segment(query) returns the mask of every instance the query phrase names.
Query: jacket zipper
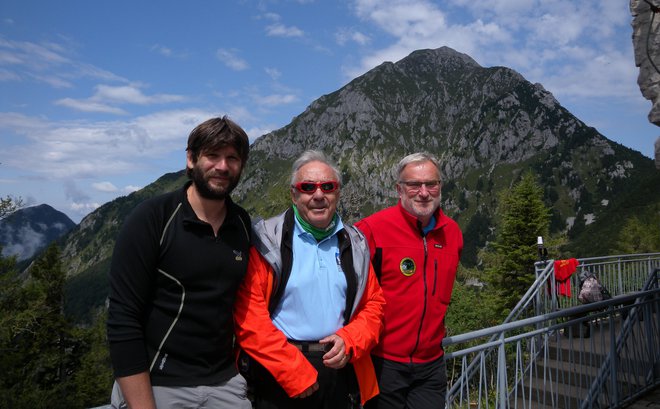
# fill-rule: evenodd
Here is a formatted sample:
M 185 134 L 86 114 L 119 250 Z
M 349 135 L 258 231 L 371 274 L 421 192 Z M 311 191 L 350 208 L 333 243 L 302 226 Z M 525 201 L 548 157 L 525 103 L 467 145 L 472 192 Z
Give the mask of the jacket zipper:
M 437 259 L 435 259 L 434 262 L 434 269 L 433 286 L 432 295 L 435 296 L 437 284 Z
M 423 302 L 423 308 L 421 316 L 420 322 L 417 333 L 416 341 L 413 349 L 410 355 L 410 363 L 413 364 L 413 357 L 418 347 L 421 336 L 424 318 L 425 317 L 427 302 L 427 288 L 428 290 L 427 281 L 426 269 L 428 254 L 426 237 L 422 235 L 424 251 L 423 272 L 424 293 Z

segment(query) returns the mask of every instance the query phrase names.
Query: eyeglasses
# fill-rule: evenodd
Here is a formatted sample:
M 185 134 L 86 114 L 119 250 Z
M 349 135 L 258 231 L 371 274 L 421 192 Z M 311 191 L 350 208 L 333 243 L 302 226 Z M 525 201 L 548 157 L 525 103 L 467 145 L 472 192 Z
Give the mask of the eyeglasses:
M 339 183 L 336 181 L 326 181 L 322 182 L 300 182 L 292 186 L 302 193 L 312 194 L 316 192 L 316 190 L 320 188 L 323 193 L 331 193 L 335 191 L 339 188 Z
M 425 182 L 417 181 L 400 181 L 397 183 L 404 185 L 410 193 L 415 193 L 420 191 L 423 186 L 425 186 L 427 191 L 431 193 L 435 193 L 439 191 L 441 185 L 441 181 L 437 180 L 433 180 L 431 181 L 423 181 Z

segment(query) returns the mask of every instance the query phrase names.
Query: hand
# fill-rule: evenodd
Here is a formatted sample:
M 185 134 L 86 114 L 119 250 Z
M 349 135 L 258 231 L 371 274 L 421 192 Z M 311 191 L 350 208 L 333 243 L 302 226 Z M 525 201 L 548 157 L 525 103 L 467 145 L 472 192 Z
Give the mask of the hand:
M 293 398 L 306 398 L 308 397 L 318 390 L 319 388 L 318 382 L 315 382 L 315 383 L 301 393 L 292 397 Z
M 341 337 L 336 334 L 333 334 L 320 340 L 319 343 L 324 344 L 333 344 L 332 348 L 323 356 L 323 362 L 325 366 L 334 369 L 342 369 L 350 360 L 350 356 L 347 354 L 345 342 Z

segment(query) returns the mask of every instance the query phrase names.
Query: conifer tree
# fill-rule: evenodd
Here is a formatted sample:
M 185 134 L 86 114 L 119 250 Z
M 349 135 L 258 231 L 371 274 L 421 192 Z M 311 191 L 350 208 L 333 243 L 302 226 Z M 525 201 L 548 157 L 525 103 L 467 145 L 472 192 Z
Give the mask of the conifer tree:
M 618 235 L 618 239 L 616 245 L 617 252 L 621 254 L 650 253 L 660 251 L 660 212 L 657 212 L 644 221 L 638 217 L 634 217 L 628 220 Z
M 59 248 L 52 244 L 34 263 L 25 274 L 17 269 L 16 257 L 2 257 L 2 249 L 0 245 L 0 397 L 0 407 L 9 409 L 34 408 L 63 408 L 72 409 L 96 406 L 107 402 L 112 382 L 112 378 L 105 336 L 105 313 L 101 310 L 92 328 L 75 327 L 64 315 L 64 289 L 66 278 Z M 21 207 L 22 200 L 8 196 L 0 199 L 0 219 Z
M 106 328 L 107 310 L 102 306 L 96 313 L 93 324 L 87 328 L 78 328 L 76 337 L 79 341 L 78 351 L 80 356 L 79 364 L 73 376 L 76 393 L 76 401 L 87 408 L 107 404 L 114 379 L 111 368 L 109 352 L 107 345 Z
M 4 197 L 0 197 L 0 219 L 4 218 L 7 215 L 22 207 L 23 203 L 22 198 L 16 198 L 8 195 Z
M 535 279 L 534 264 L 538 260 L 537 241 L 537 236 L 547 236 L 549 230 L 550 212 L 543 202 L 543 190 L 538 184 L 533 173 L 526 173 L 512 188 L 502 193 L 499 197 L 496 225 L 496 239 L 491 245 L 493 250 L 485 254 L 485 263 L 488 267 L 486 271 L 486 280 L 503 309 L 501 313 L 506 314 L 509 309 L 513 308 Z
M 0 347 L 3 352 L 0 362 L 0 391 L 7 406 L 12 408 L 59 407 L 71 407 L 68 380 L 68 376 L 75 367 L 74 357 L 66 351 L 71 342 L 71 326 L 63 316 L 63 307 L 64 273 L 60 260 L 60 252 L 56 245 L 51 245 L 32 267 L 28 278 L 23 279 L 17 271 L 10 271 L 2 277 L 2 287 L 0 287 Z

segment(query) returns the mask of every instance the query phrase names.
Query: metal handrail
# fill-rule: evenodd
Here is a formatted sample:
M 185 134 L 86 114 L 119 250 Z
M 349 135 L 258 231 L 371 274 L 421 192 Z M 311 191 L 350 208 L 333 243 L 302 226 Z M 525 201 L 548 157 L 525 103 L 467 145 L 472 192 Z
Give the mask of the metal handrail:
M 616 363 L 612 358 L 619 355 L 625 344 L 625 340 L 630 337 L 634 327 L 635 322 L 639 320 L 640 308 L 644 298 L 639 296 L 635 301 L 635 306 L 632 307 L 623 324 L 622 330 L 613 343 L 615 346 L 616 354 L 609 354 L 607 359 L 601 368 L 589 391 L 589 393 L 582 406 L 585 409 L 590 407 L 592 401 L 596 399 L 601 393 L 605 386 L 605 382 L 610 378 L 610 374 L 613 370 L 613 367 Z M 659 284 L 658 279 L 660 275 L 660 269 L 654 269 L 648 278 L 644 285 L 643 290 L 640 295 L 652 289 L 659 289 Z M 652 347 L 648 349 L 652 356 L 652 362 L 658 362 L 658 352 Z M 647 340 L 649 345 L 653 344 L 653 340 Z M 653 333 L 648 328 L 646 334 Z
M 518 321 L 520 323 L 525 322 L 527 326 L 532 321 L 538 326 L 555 312 L 559 312 L 567 307 L 572 307 L 571 313 L 576 314 L 582 313 L 582 306 L 578 306 L 575 300 L 579 286 L 578 275 L 574 274 L 571 278 L 572 301 L 562 308 L 557 296 L 554 266 L 554 260 L 536 262 L 535 267 L 537 277 L 523 297 L 511 311 L 502 325 L 488 329 L 491 338 L 482 345 L 490 346 L 502 340 L 504 331 L 512 330 L 505 325 L 519 318 L 525 313 L 533 310 L 534 318 L 523 319 Z M 578 259 L 580 271 L 589 271 L 601 276 L 601 280 L 607 283 L 615 283 L 614 278 L 620 284 L 612 287 L 613 295 L 619 302 L 623 301 L 620 295 L 625 287 L 623 274 L 624 270 L 634 271 L 641 269 L 646 270 L 646 274 L 653 268 L 660 268 L 660 253 L 621 255 Z M 467 365 L 463 365 L 460 377 L 450 387 L 448 391 L 448 400 L 457 395 L 461 386 L 468 383 L 479 369 L 479 364 L 490 357 L 476 357 Z M 442 346 L 446 347 L 460 339 L 456 336 L 445 339 Z M 617 276 L 612 278 L 607 266 L 616 266 Z M 499 328 L 499 332 L 490 330 Z M 479 333 L 478 330 L 469 334 Z M 469 349 L 474 351 L 477 346 Z
M 614 321 L 626 314 L 629 328 L 654 325 L 651 332 L 647 327 L 648 344 L 644 351 L 636 351 L 635 356 L 643 354 L 637 361 L 645 366 L 644 384 L 631 392 L 616 395 L 618 380 L 639 375 L 633 372 L 616 376 L 617 371 L 634 371 L 640 368 L 616 368 L 611 364 L 621 361 L 624 342 L 638 342 L 634 337 L 628 336 L 632 331 L 625 331 L 615 340 L 616 347 L 607 349 L 606 358 L 599 365 L 598 375 L 579 374 L 591 388 L 574 400 L 568 407 L 594 407 L 593 402 L 609 390 L 606 399 L 613 408 L 629 400 L 633 396 L 660 384 L 660 376 L 653 377 L 653 368 L 660 364 L 660 358 L 656 351 L 660 350 L 660 332 L 657 321 L 660 308 L 660 289 L 656 288 L 627 295 L 621 295 L 600 302 L 568 308 L 549 313 L 446 338 L 447 345 L 456 345 L 488 337 L 489 341 L 457 351 L 445 353 L 448 365 L 454 360 L 460 359 L 463 370 L 467 369 L 465 358 L 475 355 L 478 363 L 477 378 L 473 381 L 459 379 L 450 386 L 461 392 L 446 397 L 449 407 L 464 406 L 472 391 L 478 397 L 477 406 L 482 407 L 492 403 L 499 408 L 515 407 L 519 399 L 524 407 L 535 407 L 532 403 L 526 406 L 525 399 L 531 400 L 532 389 L 538 389 L 536 393 L 551 396 L 547 399 L 558 400 L 558 376 L 546 368 L 542 370 L 545 377 L 543 382 L 532 380 L 533 373 L 541 371 L 541 366 L 547 366 L 548 354 L 553 344 L 559 344 L 561 339 L 573 339 L 582 343 L 586 340 L 571 335 L 571 329 L 588 321 L 592 329 L 591 345 L 607 344 L 609 336 L 614 337 Z M 593 353 L 586 349 L 579 351 L 581 357 L 570 362 L 573 372 L 579 373 L 583 368 L 580 363 Z M 596 335 L 598 326 L 607 324 L 610 329 L 609 333 L 601 333 L 601 340 Z M 507 358 L 507 350 L 511 351 L 515 347 L 514 364 Z M 491 354 L 494 364 L 490 374 L 486 364 Z M 495 388 L 488 392 L 490 378 L 495 379 Z M 529 395 L 520 399 L 515 395 L 526 391 Z M 507 373 L 515 371 L 513 379 L 509 381 Z M 643 321 L 638 318 L 642 313 L 646 314 Z M 585 396 L 591 396 L 590 400 L 583 401 Z M 529 359 L 529 364 L 524 364 L 525 359 Z M 635 313 L 635 308 L 642 312 Z M 656 315 L 650 315 L 654 310 Z

